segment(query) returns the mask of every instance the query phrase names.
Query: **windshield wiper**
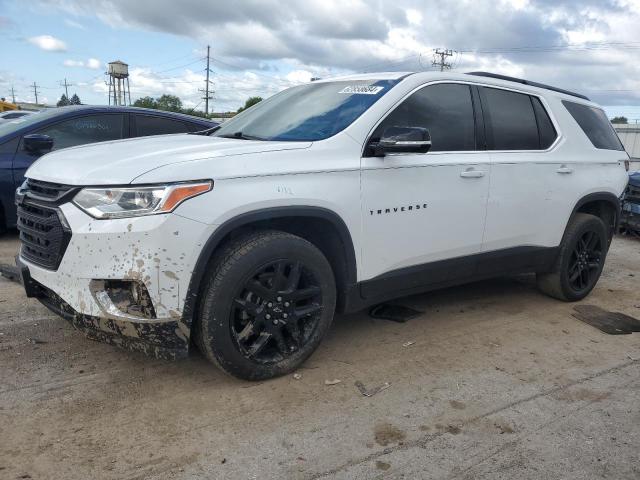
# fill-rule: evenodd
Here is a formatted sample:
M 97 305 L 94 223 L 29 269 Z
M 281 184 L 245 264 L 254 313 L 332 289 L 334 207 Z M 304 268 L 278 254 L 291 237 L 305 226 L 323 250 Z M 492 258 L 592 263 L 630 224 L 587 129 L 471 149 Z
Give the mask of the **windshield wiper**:
M 188 132 L 188 134 L 197 135 L 209 135 L 214 132 L 221 128 L 221 125 L 216 125 L 216 126 L 203 130 L 192 132 Z
M 243 134 L 243 132 L 239 131 L 232 134 L 217 135 L 220 137 L 225 138 L 230 138 L 248 140 L 256 140 L 261 141 L 265 140 L 264 138 L 256 136 L 248 135 Z

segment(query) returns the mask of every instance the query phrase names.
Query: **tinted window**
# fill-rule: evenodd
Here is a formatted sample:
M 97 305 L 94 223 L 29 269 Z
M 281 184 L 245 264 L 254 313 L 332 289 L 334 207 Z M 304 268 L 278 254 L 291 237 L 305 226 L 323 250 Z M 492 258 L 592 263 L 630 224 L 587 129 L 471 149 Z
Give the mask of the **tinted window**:
M 607 117 L 603 110 L 585 105 L 567 101 L 562 102 L 584 132 L 595 147 L 599 149 L 620 150 L 624 150 L 622 145 Z
M 313 141 L 328 138 L 338 133 L 355 121 L 358 117 L 390 90 L 399 80 L 352 80 L 348 81 L 317 82 L 290 88 L 274 96 L 255 105 L 223 124 L 213 136 L 232 137 L 239 132 L 251 139 L 289 141 Z
M 41 129 L 34 133 L 38 133 L 48 135 L 53 138 L 54 142 L 53 150 L 91 143 L 121 139 L 123 128 L 123 115 L 115 114 L 105 114 L 103 115 L 91 115 L 72 118 Z
M 136 115 L 136 126 L 137 136 L 141 137 L 144 136 L 168 134 L 184 133 L 189 132 L 189 126 L 184 122 L 164 117 L 160 117 L 143 115 Z
M 456 84 L 437 84 L 425 87 L 413 94 L 384 119 L 372 136 L 372 140 L 378 140 L 387 127 L 400 126 L 422 127 L 428 129 L 431 137 L 432 144 L 431 151 L 466 151 L 475 149 L 475 126 L 470 87 L 466 85 Z
M 532 103 L 530 97 L 524 94 L 503 90 L 483 87 L 483 110 L 485 117 L 485 126 L 489 142 L 489 149 L 496 150 L 532 150 L 539 149 L 538 129 Z
M 537 97 L 531 97 L 533 104 L 537 120 L 540 139 L 540 149 L 548 149 L 553 143 L 557 136 L 555 129 L 547 112 L 540 101 Z

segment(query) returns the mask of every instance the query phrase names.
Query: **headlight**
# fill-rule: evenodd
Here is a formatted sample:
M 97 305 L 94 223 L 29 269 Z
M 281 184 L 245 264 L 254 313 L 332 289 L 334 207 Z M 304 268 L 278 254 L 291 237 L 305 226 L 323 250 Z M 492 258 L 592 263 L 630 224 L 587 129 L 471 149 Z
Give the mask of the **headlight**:
M 211 190 L 213 181 L 199 181 L 201 182 L 134 187 L 123 187 L 83 188 L 74 198 L 73 203 L 94 218 L 105 219 L 131 217 L 172 212 L 181 203 L 188 199 Z

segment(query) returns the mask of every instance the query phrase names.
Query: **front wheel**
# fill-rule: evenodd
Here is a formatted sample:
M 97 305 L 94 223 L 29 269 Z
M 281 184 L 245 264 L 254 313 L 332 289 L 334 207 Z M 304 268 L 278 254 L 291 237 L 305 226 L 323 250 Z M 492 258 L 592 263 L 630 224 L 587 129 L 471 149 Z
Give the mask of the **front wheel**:
M 609 244 L 606 226 L 600 218 L 589 214 L 577 213 L 567 228 L 560 247 L 560 251 L 552 272 L 537 275 L 537 286 L 544 293 L 555 298 L 566 301 L 577 301 L 586 297 L 595 286 L 602 272 Z
M 298 368 L 315 350 L 329 329 L 334 315 L 336 299 L 335 279 L 330 264 L 318 248 L 302 238 L 281 231 L 262 231 L 245 236 L 229 244 L 215 260 L 202 294 L 196 331 L 196 342 L 206 357 L 229 374 L 247 380 L 261 380 L 286 374 Z

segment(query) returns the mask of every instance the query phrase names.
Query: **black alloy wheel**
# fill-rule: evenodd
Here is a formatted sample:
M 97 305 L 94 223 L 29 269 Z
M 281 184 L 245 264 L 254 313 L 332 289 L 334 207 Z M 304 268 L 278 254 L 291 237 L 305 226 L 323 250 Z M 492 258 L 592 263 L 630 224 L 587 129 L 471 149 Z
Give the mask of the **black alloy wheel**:
M 569 262 L 568 277 L 569 284 L 574 291 L 580 292 L 587 288 L 591 287 L 596 282 L 602 267 L 602 260 L 603 246 L 599 233 L 593 230 L 586 230 L 576 242 Z
M 309 269 L 300 261 L 284 259 L 263 265 L 250 274 L 248 279 L 235 297 L 230 322 L 233 336 L 240 351 L 246 358 L 264 364 L 277 363 L 292 355 L 307 344 L 318 326 L 322 309 L 322 292 L 317 280 Z

